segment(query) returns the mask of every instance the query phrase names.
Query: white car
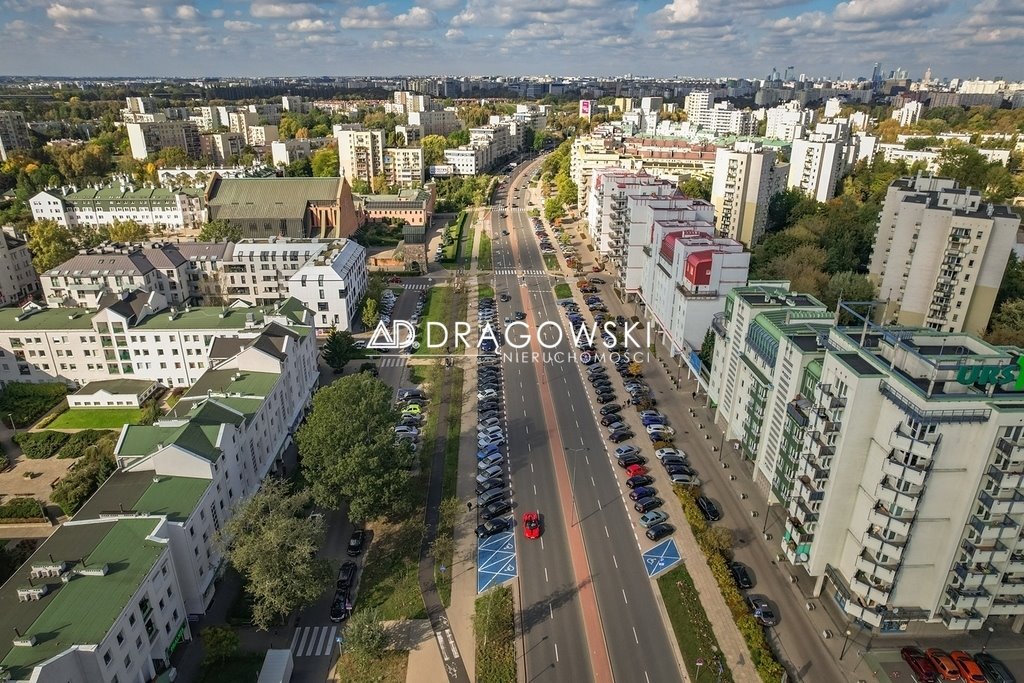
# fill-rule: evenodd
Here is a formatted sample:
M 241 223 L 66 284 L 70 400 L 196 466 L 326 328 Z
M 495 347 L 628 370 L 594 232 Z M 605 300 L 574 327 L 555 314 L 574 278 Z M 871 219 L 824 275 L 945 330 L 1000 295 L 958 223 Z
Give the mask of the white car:
M 491 439 L 496 438 L 503 438 L 503 432 L 501 426 L 495 426 L 481 429 L 478 429 L 478 439 L 486 437 Z
M 674 474 L 669 478 L 673 485 L 696 486 L 701 486 L 701 480 L 696 476 L 684 474 Z
M 395 434 L 409 434 L 413 436 L 418 436 L 419 432 L 417 428 L 410 426 L 404 425 L 400 425 L 395 427 Z
M 501 465 L 493 465 L 488 468 L 479 472 L 476 478 L 477 482 L 481 483 L 491 478 L 499 476 L 502 474 L 503 469 Z
M 660 460 L 668 456 L 676 456 L 685 458 L 687 457 L 685 453 L 677 449 L 673 448 L 662 448 L 655 451 L 655 455 L 658 460 Z
M 501 421 L 498 417 L 491 417 L 485 419 L 478 422 L 478 430 L 494 426 L 500 425 Z
M 640 450 L 634 446 L 627 445 L 625 446 L 620 446 L 615 449 L 615 454 L 616 458 L 620 458 L 626 456 L 640 453 Z
M 496 435 L 492 436 L 482 435 L 478 439 L 478 447 L 483 448 L 490 445 L 500 445 L 504 443 L 504 439 L 502 435 Z
M 486 389 L 477 393 L 478 400 L 484 400 L 497 397 L 499 393 L 494 389 Z
M 646 430 L 649 435 L 658 434 L 662 434 L 675 435 L 675 430 L 671 427 L 667 425 L 657 424 L 647 425 Z
M 503 456 L 497 453 L 481 459 L 478 463 L 478 469 L 482 471 L 503 463 Z

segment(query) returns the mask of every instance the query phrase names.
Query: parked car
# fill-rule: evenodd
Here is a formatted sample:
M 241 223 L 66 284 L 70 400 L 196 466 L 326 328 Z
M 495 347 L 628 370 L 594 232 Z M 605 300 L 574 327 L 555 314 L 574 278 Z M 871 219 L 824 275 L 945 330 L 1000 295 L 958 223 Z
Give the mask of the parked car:
M 656 496 L 652 496 L 638 500 L 634 504 L 634 509 L 638 512 L 644 513 L 662 506 L 664 501 Z
M 492 503 L 485 507 L 482 515 L 485 520 L 490 520 L 512 511 L 512 503 L 508 500 L 501 500 Z
M 667 521 L 668 515 L 664 511 L 658 510 L 652 510 L 645 513 L 639 518 L 640 525 L 645 528 L 649 528 L 665 522 Z
M 771 605 L 764 596 L 756 595 L 748 596 L 747 602 L 756 621 L 761 625 L 767 627 L 771 627 L 778 624 L 778 618 L 772 609 Z
M 705 496 L 699 496 L 696 500 L 696 504 L 707 521 L 718 521 L 721 517 L 721 513 L 713 501 Z
M 686 457 L 685 453 L 675 448 L 664 448 L 655 450 L 655 455 L 657 459 L 661 460 L 666 457 L 680 457 L 684 458 Z
M 673 474 L 669 476 L 670 481 L 673 485 L 688 486 L 701 486 L 701 480 L 696 476 L 688 474 Z
M 475 491 L 478 496 L 497 488 L 503 488 L 505 484 L 503 477 L 492 477 L 481 481 L 479 478 Z
M 344 562 L 340 567 L 336 585 L 337 589 L 347 588 L 351 586 L 357 571 L 357 564 L 350 560 Z
M 347 550 L 347 555 L 353 557 L 360 555 L 363 551 L 366 538 L 366 530 L 355 529 L 349 539 Z
M 733 561 L 729 565 L 729 569 L 738 588 L 745 590 L 753 588 L 755 584 L 746 566 L 741 563 Z
M 625 468 L 627 476 L 631 478 L 647 474 L 648 472 L 647 468 L 643 465 L 638 464 L 634 464 Z
M 626 480 L 626 486 L 631 489 L 648 486 L 648 485 L 653 483 L 654 479 L 646 475 L 636 475 L 638 476 L 633 476 Z
M 329 617 L 332 622 L 339 623 L 345 620 L 349 615 L 349 592 L 347 588 L 337 590 L 330 610 Z
M 911 670 L 913 675 L 919 683 L 935 683 L 938 679 L 938 673 L 929 657 L 917 647 L 908 646 L 901 649 L 901 655 Z
M 982 670 L 988 679 L 990 683 L 1016 683 L 1015 678 L 1005 665 L 1000 660 L 988 653 L 983 652 L 974 654 L 975 661 Z
M 536 539 L 540 537 L 542 529 L 541 524 L 541 518 L 538 512 L 534 511 L 528 511 L 523 513 L 523 532 L 525 537 L 529 539 Z
M 609 439 L 614 443 L 621 443 L 621 442 L 632 438 L 635 436 L 633 432 L 627 429 L 623 429 L 615 432 L 609 435 Z
M 987 683 L 985 675 L 976 661 L 966 652 L 962 650 L 950 651 L 949 655 L 957 667 L 963 680 L 967 683 Z
M 476 534 L 478 538 L 485 538 L 507 530 L 511 527 L 511 520 L 503 518 L 490 519 L 479 525 L 476 529 Z
M 614 403 L 603 406 L 600 410 L 600 414 L 604 416 L 616 413 L 621 412 L 622 408 L 619 404 Z
M 508 493 L 504 488 L 497 488 L 486 492 L 478 496 L 477 501 L 477 506 L 483 508 L 490 504 L 503 499 Z
M 952 681 L 961 680 L 960 672 L 956 664 L 947 652 L 939 648 L 929 648 L 925 652 L 938 674 L 943 680 Z
M 625 469 L 633 465 L 642 465 L 646 463 L 646 459 L 645 457 L 635 454 L 618 457 L 617 462 L 618 466 Z
M 652 541 L 657 541 L 674 532 L 674 528 L 672 525 L 665 523 L 661 523 L 650 527 L 646 530 L 645 534 L 648 539 Z
M 495 453 L 478 460 L 478 469 L 485 470 L 495 465 L 500 465 L 504 460 L 502 455 L 498 453 Z
M 661 460 L 662 465 L 667 467 L 672 466 L 686 466 L 687 462 L 685 458 L 678 456 L 663 456 Z
M 477 476 L 477 482 L 481 483 L 485 481 L 502 475 L 503 469 L 501 465 L 493 465 L 482 471 Z
M 614 455 L 618 458 L 630 455 L 637 455 L 641 452 L 637 447 L 630 445 L 626 445 L 624 446 L 620 446 L 615 449 Z

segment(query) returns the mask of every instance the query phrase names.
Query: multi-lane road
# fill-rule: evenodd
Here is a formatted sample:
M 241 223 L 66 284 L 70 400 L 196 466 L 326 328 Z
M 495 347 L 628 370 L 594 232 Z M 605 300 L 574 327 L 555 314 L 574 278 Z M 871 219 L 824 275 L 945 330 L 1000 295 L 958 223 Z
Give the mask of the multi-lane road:
M 653 583 L 647 577 L 640 549 L 650 544 L 640 536 L 616 466 L 596 417 L 590 386 L 585 386 L 569 339 L 557 344 L 553 328 L 545 341 L 553 362 L 514 360 L 505 363 L 506 410 L 510 440 L 509 456 L 517 513 L 537 508 L 545 517 L 544 542 L 520 541 L 519 563 L 522 623 L 527 681 L 598 680 L 639 681 L 680 681 L 679 660 L 661 617 Z M 545 273 L 545 266 L 527 213 L 526 184 L 534 165 L 519 168 L 509 181 L 508 196 L 498 195 L 498 200 L 509 212 L 507 221 L 495 218 L 494 266 L 496 295 L 507 291 L 512 301 L 499 304 L 499 319 L 524 310 L 532 330 L 549 321 L 561 327 L 565 323 L 554 297 L 552 277 L 519 273 Z

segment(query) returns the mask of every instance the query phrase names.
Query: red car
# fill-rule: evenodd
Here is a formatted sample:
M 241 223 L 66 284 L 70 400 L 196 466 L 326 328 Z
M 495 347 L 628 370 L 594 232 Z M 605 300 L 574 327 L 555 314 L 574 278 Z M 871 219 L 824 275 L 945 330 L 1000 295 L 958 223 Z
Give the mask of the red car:
M 525 537 L 529 539 L 536 539 L 540 537 L 541 533 L 541 522 L 539 513 L 534 511 L 523 512 L 523 532 Z
M 986 678 L 980 667 L 975 661 L 967 652 L 960 650 L 956 650 L 949 653 L 950 657 L 957 666 L 964 681 L 968 683 L 986 683 Z
M 388 281 L 389 283 L 400 284 L 401 284 L 402 281 L 400 277 L 394 276 L 396 277 L 391 277 Z
M 926 653 L 941 678 L 946 681 L 961 681 L 960 671 L 956 664 L 947 652 L 939 648 L 929 648 Z
M 638 464 L 634 464 L 627 467 L 625 470 L 629 478 L 644 475 L 648 472 L 647 468 L 642 465 Z
M 938 679 L 938 674 L 931 660 L 918 647 L 908 647 L 901 648 L 901 655 L 911 670 L 916 680 L 922 683 L 935 683 Z

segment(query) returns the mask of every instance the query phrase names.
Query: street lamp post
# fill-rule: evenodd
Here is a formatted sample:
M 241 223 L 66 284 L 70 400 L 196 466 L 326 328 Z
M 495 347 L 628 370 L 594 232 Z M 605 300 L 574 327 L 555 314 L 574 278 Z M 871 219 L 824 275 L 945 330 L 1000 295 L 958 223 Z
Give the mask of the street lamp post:
M 844 642 L 839 659 L 839 661 L 842 661 L 848 646 L 850 637 L 853 634 L 849 628 L 845 632 Z
M 769 515 L 771 504 L 770 494 L 766 502 L 766 507 L 764 515 L 764 521 L 762 531 L 762 535 L 766 534 L 769 521 Z M 787 505 L 792 500 L 793 496 L 790 494 L 780 500 L 780 504 Z
M 994 630 L 994 626 L 987 626 L 987 633 L 985 641 L 981 652 L 986 652 L 991 638 L 993 634 Z
M 12 430 L 16 431 L 17 428 L 15 422 L 11 413 L 10 414 L 9 412 L 8 417 L 10 421 Z

